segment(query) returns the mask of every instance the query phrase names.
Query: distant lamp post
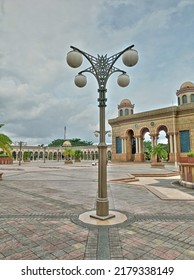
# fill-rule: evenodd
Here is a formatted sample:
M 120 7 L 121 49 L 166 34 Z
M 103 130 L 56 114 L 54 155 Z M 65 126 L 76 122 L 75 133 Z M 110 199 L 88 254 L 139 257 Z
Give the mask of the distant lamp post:
M 20 142 L 15 142 L 16 145 L 19 145 L 19 167 L 21 165 L 22 157 L 22 146 L 26 146 L 28 144 L 26 142 L 18 141 Z
M 57 150 L 57 160 L 59 163 L 59 147 Z
M 44 151 L 44 163 L 46 163 L 46 152 L 47 146 L 45 146 L 43 147 Z
M 100 138 L 98 148 L 99 152 L 98 167 L 98 196 L 96 202 L 96 213 L 93 217 L 97 218 L 101 220 L 105 220 L 114 217 L 114 215 L 109 214 L 109 203 L 107 195 L 107 173 L 106 156 L 107 146 L 105 142 L 105 137 L 106 133 L 105 128 L 105 120 L 106 94 L 106 85 L 109 78 L 113 73 L 118 72 L 122 73 L 118 77 L 117 82 L 119 86 L 124 87 L 128 86 L 130 81 L 129 77 L 126 72 L 115 67 L 114 65 L 118 58 L 122 56 L 123 63 L 127 66 L 134 66 L 138 61 L 138 54 L 136 50 L 132 49 L 135 45 L 131 45 L 120 52 L 116 54 L 109 57 L 106 55 L 99 55 L 95 57 L 71 45 L 72 50 L 68 53 L 66 59 L 69 66 L 75 68 L 81 66 L 83 60 L 83 56 L 87 59 L 91 66 L 77 74 L 74 81 L 76 85 L 81 88 L 85 86 L 87 82 L 87 77 L 82 74 L 88 72 L 94 75 L 97 81 L 98 85 L 98 90 L 99 96 L 98 100 L 99 104 L 99 108 L 100 130 L 99 129 Z

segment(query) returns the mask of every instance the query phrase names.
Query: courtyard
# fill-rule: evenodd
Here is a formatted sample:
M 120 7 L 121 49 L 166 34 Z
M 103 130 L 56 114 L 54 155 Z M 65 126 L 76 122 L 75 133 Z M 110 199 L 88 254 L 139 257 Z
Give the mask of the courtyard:
M 98 165 L 92 165 L 92 161 L 86 161 L 69 165 L 65 165 L 63 161 L 35 161 L 27 163 L 23 163 L 20 167 L 17 162 L 12 165 L 1 165 L 2 179 L 0 183 L 0 260 L 118 260 L 190 260 L 194 259 L 194 189 L 184 188 L 178 184 L 179 176 L 176 168 L 171 164 L 167 164 L 165 169 L 151 168 L 150 163 L 128 163 L 118 164 L 108 163 L 108 186 L 109 208 L 124 214 L 127 218 L 124 222 L 113 224 L 109 223 L 96 225 L 92 223 L 85 223 L 79 218 L 82 213 L 95 209 L 98 180 L 97 176 Z

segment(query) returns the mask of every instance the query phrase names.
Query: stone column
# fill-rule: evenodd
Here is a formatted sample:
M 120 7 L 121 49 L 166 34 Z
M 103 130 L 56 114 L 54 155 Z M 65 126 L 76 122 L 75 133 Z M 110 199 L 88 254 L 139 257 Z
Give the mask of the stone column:
M 139 153 L 139 142 L 138 137 L 135 137 L 136 145 L 136 153 Z
M 176 136 L 177 138 L 177 133 L 175 134 L 172 132 L 168 133 L 169 137 L 170 135 L 169 140 L 169 144 L 170 148 L 169 155 L 169 162 L 172 162 L 177 163 L 177 141 Z
M 127 138 L 125 137 L 123 137 L 121 138 L 122 142 L 122 154 L 126 154 L 126 144 Z
M 139 149 L 139 153 L 142 153 L 142 141 L 140 140 L 142 140 L 140 136 L 138 139 L 139 144 L 138 142 Z
M 136 162 L 140 162 L 144 161 L 144 158 L 142 146 L 142 137 L 141 135 L 137 135 L 135 136 L 136 142 L 136 149 L 135 160 Z

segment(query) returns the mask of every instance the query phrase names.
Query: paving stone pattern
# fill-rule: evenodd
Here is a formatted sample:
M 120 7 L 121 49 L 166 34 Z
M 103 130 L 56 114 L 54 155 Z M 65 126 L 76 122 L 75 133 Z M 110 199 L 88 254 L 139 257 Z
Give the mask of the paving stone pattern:
M 24 164 L 20 167 L 15 164 L 11 166 L 2 166 L 3 178 L 0 182 L 0 260 L 20 260 L 25 259 L 29 260 L 42 259 L 46 260 L 57 259 L 63 260 L 114 259 L 127 259 L 131 260 L 142 259 L 171 260 L 169 259 L 190 260 L 194 259 L 194 201 L 174 200 L 162 200 L 147 189 L 146 186 L 174 188 L 194 196 L 194 190 L 184 188 L 177 184 L 178 177 L 153 178 L 142 178 L 139 182 L 128 184 L 108 182 L 108 193 L 110 205 L 110 209 L 119 211 L 126 214 L 128 218 L 124 223 L 113 226 L 94 226 L 80 222 L 79 214 L 94 209 L 97 190 L 97 166 L 92 166 L 91 162 L 84 163 L 67 166 L 62 162 L 45 162 L 45 164 L 38 162 Z M 173 171 L 173 166 L 168 166 L 162 171 L 158 170 L 153 171 L 148 164 L 108 164 L 108 180 L 120 177 L 125 177 L 132 171 L 141 173 L 158 172 L 165 173 Z

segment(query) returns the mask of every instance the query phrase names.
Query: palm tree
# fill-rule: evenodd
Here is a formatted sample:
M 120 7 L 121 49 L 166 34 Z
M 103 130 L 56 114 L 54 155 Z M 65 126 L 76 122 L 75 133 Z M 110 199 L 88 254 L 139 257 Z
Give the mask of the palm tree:
M 144 150 L 144 156 L 145 160 L 150 160 L 152 151 L 152 145 L 151 141 L 145 141 L 143 142 Z
M 157 156 L 157 160 L 160 161 L 163 159 L 166 160 L 168 155 L 168 154 L 167 150 L 166 150 L 164 145 L 160 143 L 158 144 L 152 148 L 152 153 L 151 151 L 152 156 Z
M 79 161 L 79 160 L 83 159 L 83 152 L 80 150 L 75 150 L 74 154 L 75 160 Z
M 73 150 L 70 148 L 66 148 L 64 151 L 64 155 L 67 160 L 71 160 L 71 159 L 74 155 L 74 150 Z
M 3 134 L 0 133 L 0 148 L 10 157 L 12 157 L 11 150 L 12 150 L 11 143 L 12 145 L 12 141 L 7 135 Z M 0 129 L 3 125 L 4 124 L 0 124 Z

